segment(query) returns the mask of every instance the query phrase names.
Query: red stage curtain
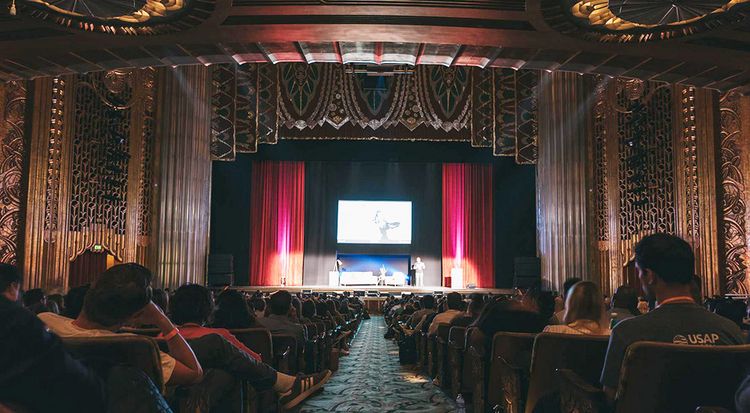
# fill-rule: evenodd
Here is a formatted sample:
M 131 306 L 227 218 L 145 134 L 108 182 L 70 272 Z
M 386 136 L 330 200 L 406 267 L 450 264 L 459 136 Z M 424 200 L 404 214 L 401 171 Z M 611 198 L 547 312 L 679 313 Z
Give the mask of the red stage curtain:
M 253 163 L 251 195 L 251 232 L 250 285 L 255 286 L 281 285 L 283 276 L 287 285 L 302 285 L 304 240 L 304 210 L 305 166 L 303 162 L 290 162 L 262 161 Z
M 491 165 L 475 164 L 443 164 L 442 224 L 442 260 L 443 278 L 450 276 L 452 268 L 457 264 L 463 269 L 464 285 L 474 284 L 479 288 L 494 288 L 493 203 L 492 169 Z

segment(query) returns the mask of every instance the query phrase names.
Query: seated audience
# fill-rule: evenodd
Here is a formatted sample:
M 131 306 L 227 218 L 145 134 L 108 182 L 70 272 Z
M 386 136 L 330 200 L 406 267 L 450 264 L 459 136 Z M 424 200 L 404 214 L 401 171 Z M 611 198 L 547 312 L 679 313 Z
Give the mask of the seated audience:
M 564 316 L 565 310 L 564 306 L 566 302 L 567 294 L 570 288 L 582 279 L 576 277 L 572 277 L 565 280 L 563 284 L 563 288 L 561 300 L 563 305 L 562 309 L 556 312 L 550 322 L 550 324 L 562 324 Z
M 449 324 L 457 317 L 461 316 L 462 312 L 461 307 L 462 309 L 463 302 L 461 294 L 454 292 L 450 292 L 446 298 L 446 302 L 447 310 L 438 314 L 434 317 L 429 325 L 428 334 L 433 335 L 437 333 L 438 326 L 441 324 Z
M 494 300 L 487 303 L 479 317 L 472 325 L 479 328 L 486 340 L 490 341 L 496 332 L 538 333 L 542 331 L 547 324 L 549 317 L 536 312 L 532 311 L 520 302 L 515 300 Z
M 266 302 L 261 295 L 251 300 L 252 308 L 255 314 L 255 319 L 257 320 L 263 318 L 265 315 L 266 306 Z
M 729 298 L 723 298 L 715 304 L 713 312 L 734 322 L 738 327 L 743 328 L 743 320 L 746 315 L 747 308 L 744 302 Z
M 303 344 L 305 339 L 303 327 L 290 318 L 292 311 L 292 296 L 287 290 L 281 290 L 272 294 L 269 300 L 269 315 L 259 320 L 259 323 L 270 330 L 272 334 L 279 335 L 288 335 L 296 338 L 299 346 Z
M 302 306 L 301 321 L 304 323 L 311 323 L 315 321 L 317 317 L 316 306 L 312 300 L 309 299 L 302 302 Z
M 22 275 L 15 266 L 0 263 L 0 335 L 3 339 L 0 354 L 0 403 L 11 403 L 24 412 L 115 412 L 122 413 L 143 412 L 172 412 L 149 377 L 139 370 L 124 366 L 103 366 L 99 362 L 96 370 L 75 359 L 66 351 L 59 337 L 49 332 L 41 321 L 30 312 L 17 304 Z
M 703 345 L 735 345 L 743 343 L 743 336 L 738 326 L 731 321 L 710 312 L 695 302 L 691 294 L 691 283 L 694 272 L 695 259 L 690 245 L 679 237 L 665 234 L 654 234 L 644 238 L 635 246 L 635 264 L 642 287 L 647 296 L 654 298 L 657 304 L 656 308 L 647 314 L 622 321 L 612 330 L 604 366 L 601 377 L 601 382 L 609 400 L 613 402 L 618 384 L 622 364 L 628 345 L 638 341 L 653 341 L 671 343 Z
M 245 298 L 239 291 L 228 289 L 219 294 L 216 299 L 216 311 L 214 312 L 212 327 L 231 329 L 239 329 L 257 327 L 256 317 L 254 312 L 251 311 Z
M 562 325 L 549 325 L 542 331 L 554 333 L 584 335 L 604 335 L 609 334 L 608 321 L 608 316 L 606 312 L 602 294 L 597 285 L 589 281 L 580 281 L 572 286 L 568 291 L 565 306 L 565 312 Z
M 641 314 L 640 313 L 637 308 L 638 304 L 638 297 L 635 289 L 627 285 L 623 285 L 618 287 L 613 297 L 611 310 L 609 312 L 609 317 L 611 321 L 612 327 L 621 321 Z
M 170 317 L 177 327 L 181 335 L 187 340 L 199 338 L 211 334 L 216 334 L 223 337 L 232 344 L 250 356 L 257 360 L 261 360 L 260 356 L 247 347 L 225 328 L 213 328 L 204 326 L 208 321 L 213 313 L 214 307 L 213 299 L 209 290 L 205 287 L 195 284 L 186 284 L 177 289 L 171 301 L 171 312 Z
M 26 291 L 22 294 L 22 298 L 24 306 L 32 312 L 36 314 L 50 311 L 50 309 L 47 305 L 47 300 L 45 295 L 42 289 L 37 288 Z
M 154 289 L 152 293 L 152 301 L 166 314 L 169 310 L 169 295 L 165 290 L 161 289 Z

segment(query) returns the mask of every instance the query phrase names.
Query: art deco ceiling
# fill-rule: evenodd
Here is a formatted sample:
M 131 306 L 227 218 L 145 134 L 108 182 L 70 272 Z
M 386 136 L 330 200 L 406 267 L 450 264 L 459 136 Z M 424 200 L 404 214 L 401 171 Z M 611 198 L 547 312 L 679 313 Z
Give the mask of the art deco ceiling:
M 660 0 L 409 0 L 16 0 L 18 16 L 4 13 L 11 0 L 0 0 L 0 79 L 24 78 L 130 67 L 194 64 L 269 62 L 328 62 L 370 64 L 430 64 L 574 71 L 682 83 L 724 90 L 750 85 L 750 0 L 676 0 L 667 2 Z

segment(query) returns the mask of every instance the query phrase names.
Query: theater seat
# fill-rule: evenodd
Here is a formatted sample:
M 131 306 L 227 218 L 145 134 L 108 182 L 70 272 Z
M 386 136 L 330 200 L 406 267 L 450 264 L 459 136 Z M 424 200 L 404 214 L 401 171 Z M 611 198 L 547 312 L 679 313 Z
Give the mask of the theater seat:
M 477 392 L 485 394 L 486 410 L 494 411 L 494 407 L 499 405 L 501 411 L 509 413 L 517 413 L 523 411 L 525 399 L 528 389 L 530 367 L 533 347 L 536 334 L 522 333 L 499 332 L 494 335 L 489 359 L 483 366 L 485 370 L 484 381 L 475 383 L 475 401 Z
M 61 339 L 65 347 L 75 358 L 92 360 L 101 359 L 113 363 L 130 365 L 143 371 L 153 382 L 157 388 L 164 392 L 164 385 L 160 362 L 159 349 L 155 340 L 145 336 L 123 334 L 116 337 L 65 338 Z
M 274 356 L 273 349 L 273 343 L 271 334 L 269 330 L 265 328 L 246 328 L 242 329 L 233 329 L 229 331 L 243 344 L 261 356 L 262 360 L 267 364 L 272 365 Z
M 300 348 L 295 337 L 287 335 L 272 335 L 273 348 L 274 352 L 274 361 L 273 365 L 279 372 L 295 375 L 300 371 L 300 368 L 304 362 L 304 359 L 300 360 L 300 356 L 304 357 L 299 350 Z
M 450 379 L 450 389 L 452 398 L 456 398 L 458 394 L 462 392 L 461 386 L 462 386 L 464 356 L 467 327 L 454 327 L 456 326 L 450 328 L 448 339 L 448 359 Z
M 587 382 L 592 383 L 598 382 L 604 361 L 609 337 L 605 336 L 586 336 L 546 333 L 538 334 L 534 343 L 530 371 L 529 388 L 527 396 L 525 409 L 526 413 L 544 411 L 544 406 L 552 401 L 559 405 L 560 384 L 557 371 L 561 369 L 567 369 L 573 371 Z
M 628 347 L 623 363 L 617 392 L 615 409 L 616 413 L 635 412 L 692 412 L 704 405 L 701 411 L 720 411 L 734 408 L 734 394 L 745 376 L 750 363 L 750 345 L 734 346 L 690 346 L 667 343 L 639 342 Z M 586 381 L 569 372 L 562 372 L 561 380 L 569 382 L 564 384 L 563 405 L 566 409 L 578 406 L 596 406 L 601 398 L 595 391 L 587 387 Z M 576 392 L 568 392 L 568 383 L 579 382 L 570 386 Z

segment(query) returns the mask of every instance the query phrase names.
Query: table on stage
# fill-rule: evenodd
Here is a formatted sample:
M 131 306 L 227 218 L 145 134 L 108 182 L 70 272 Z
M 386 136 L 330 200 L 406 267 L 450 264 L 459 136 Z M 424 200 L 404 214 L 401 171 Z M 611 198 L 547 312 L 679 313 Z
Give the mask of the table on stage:
M 329 286 L 335 286 L 342 285 L 340 286 L 353 285 L 378 285 L 378 277 L 372 272 L 361 272 L 349 271 L 341 272 L 331 271 L 329 274 Z

